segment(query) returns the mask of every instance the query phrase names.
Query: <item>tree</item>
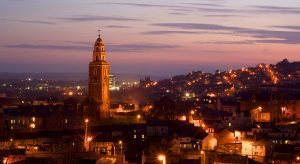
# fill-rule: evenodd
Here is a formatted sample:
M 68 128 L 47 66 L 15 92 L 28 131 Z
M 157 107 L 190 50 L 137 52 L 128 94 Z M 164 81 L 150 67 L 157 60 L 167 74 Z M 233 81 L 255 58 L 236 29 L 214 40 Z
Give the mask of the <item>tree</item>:
M 164 97 L 163 97 L 159 100 L 154 103 L 154 107 L 153 108 L 150 112 L 150 117 L 155 118 L 153 119 L 166 120 L 175 120 L 178 113 L 179 113 L 179 108 L 181 108 L 177 106 L 174 100 L 167 96 L 166 96 Z

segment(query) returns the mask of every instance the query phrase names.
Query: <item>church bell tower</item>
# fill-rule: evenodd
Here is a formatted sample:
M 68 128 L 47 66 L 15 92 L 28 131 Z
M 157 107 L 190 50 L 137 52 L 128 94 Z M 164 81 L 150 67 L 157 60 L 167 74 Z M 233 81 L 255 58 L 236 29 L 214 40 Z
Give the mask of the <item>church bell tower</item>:
M 89 98 L 91 101 L 90 107 L 91 111 L 91 117 L 96 118 L 94 119 L 104 120 L 109 118 L 110 116 L 109 108 L 110 108 L 109 84 L 109 64 L 106 60 L 106 53 L 104 43 L 100 36 L 100 32 L 99 35 L 95 42 L 93 52 L 93 58 L 89 65 L 89 91 L 88 89 Z

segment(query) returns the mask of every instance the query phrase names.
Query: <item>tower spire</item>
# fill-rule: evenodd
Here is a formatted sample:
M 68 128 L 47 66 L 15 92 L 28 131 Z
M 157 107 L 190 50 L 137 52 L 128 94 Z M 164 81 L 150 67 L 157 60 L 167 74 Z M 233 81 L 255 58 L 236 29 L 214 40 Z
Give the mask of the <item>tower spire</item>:
M 101 34 L 101 30 L 98 30 L 98 35 L 100 39 Z

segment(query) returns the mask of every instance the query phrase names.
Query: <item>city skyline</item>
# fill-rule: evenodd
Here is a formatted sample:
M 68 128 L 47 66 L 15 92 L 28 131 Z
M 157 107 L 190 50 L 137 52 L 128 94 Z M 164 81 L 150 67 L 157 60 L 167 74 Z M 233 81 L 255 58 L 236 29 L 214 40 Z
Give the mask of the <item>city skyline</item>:
M 99 29 L 107 47 L 107 57 L 111 65 L 111 72 L 126 73 L 135 73 L 167 76 L 189 72 L 195 70 L 201 70 L 211 72 L 217 69 L 223 70 L 243 67 L 254 66 L 259 63 L 275 63 L 285 58 L 294 61 L 300 60 L 299 52 L 300 48 L 300 25 L 297 21 L 297 16 L 300 12 L 300 2 L 295 0 L 283 1 L 242 1 L 224 0 L 182 1 L 178 0 L 166 1 L 117 1 L 43 1 L 31 0 L 27 1 L 19 0 L 8 1 L 4 0 L 0 7 L 0 65 L 1 72 L 88 72 L 87 64 L 91 59 L 91 51 L 93 47 L 93 43 Z

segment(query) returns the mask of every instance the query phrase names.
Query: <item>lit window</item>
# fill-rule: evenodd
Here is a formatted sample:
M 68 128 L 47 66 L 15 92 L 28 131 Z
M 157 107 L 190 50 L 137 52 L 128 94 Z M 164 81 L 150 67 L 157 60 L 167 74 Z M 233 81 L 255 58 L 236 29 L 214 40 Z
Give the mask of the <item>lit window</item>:
M 69 123 L 68 122 L 67 118 L 66 120 L 65 118 L 65 124 Z
M 144 139 L 144 135 L 142 135 L 143 140 Z
M 134 135 L 134 139 L 136 139 L 136 135 Z
M 35 117 L 32 117 L 32 121 L 35 122 Z
M 34 129 L 36 125 L 33 123 L 31 125 L 30 123 L 30 128 Z

